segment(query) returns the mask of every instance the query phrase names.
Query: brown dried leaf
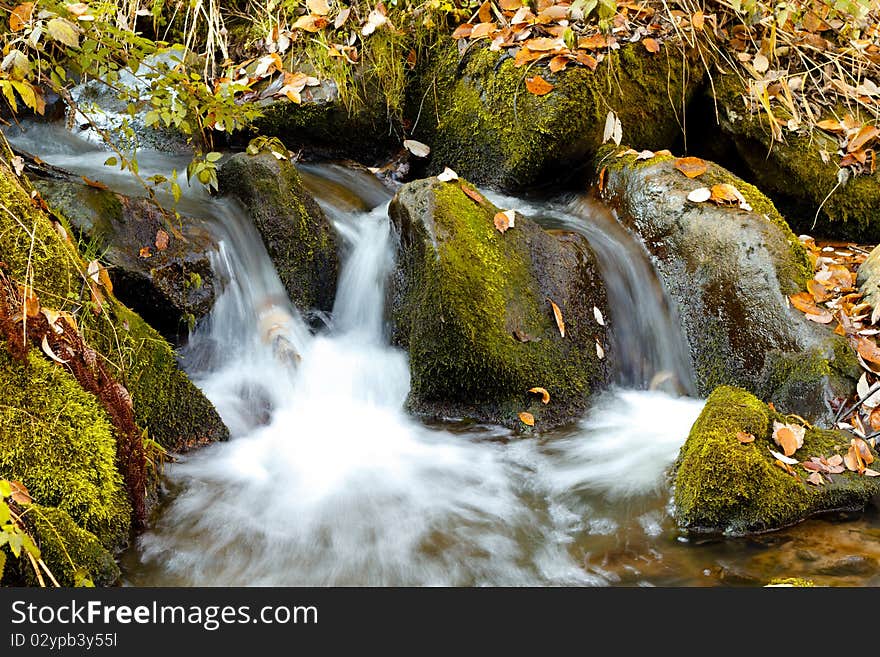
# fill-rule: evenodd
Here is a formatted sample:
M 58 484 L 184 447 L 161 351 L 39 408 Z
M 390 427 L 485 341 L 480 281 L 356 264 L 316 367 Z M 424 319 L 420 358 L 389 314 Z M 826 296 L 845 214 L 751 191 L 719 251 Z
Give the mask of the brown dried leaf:
M 864 125 L 857 134 L 857 135 L 850 140 L 846 150 L 850 153 L 854 153 L 861 150 L 861 149 L 880 135 L 880 129 L 874 126 L 868 125 Z
M 550 304 L 551 304 L 555 320 L 561 336 L 563 339 L 565 336 L 565 325 L 561 311 L 557 304 L 551 300 L 549 300 Z
M 566 56 L 561 55 L 557 55 L 552 58 L 549 64 L 550 71 L 555 73 L 559 71 L 564 70 L 571 60 Z
M 11 492 L 10 498 L 16 503 L 22 505 L 27 505 L 32 503 L 32 499 L 27 488 L 19 481 L 9 481 Z
M 85 176 L 81 176 L 82 179 L 87 186 L 106 191 L 110 188 L 105 184 L 99 181 L 92 180 Z
M 155 245 L 158 251 L 162 251 L 166 250 L 169 244 L 170 235 L 164 230 L 160 228 L 156 234 L 155 241 Z
M 33 12 L 34 2 L 27 2 L 17 5 L 11 12 L 9 18 L 9 27 L 11 31 L 16 32 L 24 28 L 26 24 L 30 22 Z
M 142 247 L 139 252 L 139 256 L 142 258 L 148 258 L 152 257 L 152 253 L 150 248 L 151 247 L 147 246 L 146 247 Z
M 823 477 L 819 472 L 814 472 L 805 479 L 810 483 L 819 486 L 826 484 Z
M 464 183 L 461 183 L 461 188 L 464 193 L 476 203 L 480 205 L 485 202 L 485 200 L 480 193 Z
M 874 460 L 874 456 L 865 440 L 858 438 L 854 438 L 851 442 L 852 446 L 856 448 L 862 461 L 867 465 L 870 465 Z
M 828 458 L 827 461 L 828 465 L 833 467 L 840 466 L 843 462 L 843 457 L 839 454 L 837 454 Z
M 653 53 L 658 53 L 660 50 L 660 44 L 654 39 L 649 37 L 642 40 L 642 43 L 648 52 Z
M 821 303 L 833 298 L 834 295 L 828 291 L 826 287 L 820 282 L 814 279 L 807 282 L 807 288 L 816 303 Z
M 543 404 L 548 404 L 550 400 L 550 394 L 545 388 L 541 387 L 532 387 L 528 392 L 541 395 L 541 400 Z
M 474 26 L 470 34 L 470 39 L 481 39 L 488 36 L 497 29 L 497 24 L 493 22 L 488 22 L 484 23 L 480 23 Z
M 465 23 L 458 26 L 452 34 L 452 39 L 457 39 L 468 38 L 471 34 L 475 26 L 469 23 Z
M 496 213 L 493 220 L 494 226 L 499 232 L 503 233 L 510 228 L 514 228 L 515 218 L 515 210 L 507 210 Z
M 805 431 L 804 427 L 788 423 L 784 424 L 774 421 L 772 437 L 775 443 L 781 447 L 785 456 L 790 456 L 796 452 L 803 444 Z
M 540 96 L 546 95 L 554 89 L 553 85 L 545 80 L 540 76 L 535 76 L 530 78 L 526 78 L 526 87 L 529 92 L 535 95 Z
M 756 440 L 755 436 L 749 433 L 743 431 L 739 431 L 736 435 L 737 440 L 742 444 L 748 444 L 753 442 Z
M 707 170 L 708 165 L 704 160 L 694 157 L 684 157 L 675 160 L 675 168 L 689 178 L 695 178 L 705 173 Z
M 519 412 L 518 416 L 521 422 L 528 426 L 534 426 L 535 422 L 534 417 L 531 413 L 525 412 Z
M 855 338 L 857 353 L 865 360 L 874 364 L 880 365 L 880 350 L 874 341 L 864 337 L 859 336 Z

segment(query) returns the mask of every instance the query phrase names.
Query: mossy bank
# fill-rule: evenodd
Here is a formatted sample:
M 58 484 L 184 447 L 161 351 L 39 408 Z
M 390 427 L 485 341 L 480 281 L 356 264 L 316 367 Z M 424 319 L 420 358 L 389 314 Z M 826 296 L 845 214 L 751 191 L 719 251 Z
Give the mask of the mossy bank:
M 687 532 L 738 535 L 775 530 L 798 522 L 818 513 L 835 510 L 861 510 L 880 489 L 877 479 L 848 472 L 832 475 L 833 483 L 815 487 L 804 480 L 808 472 L 799 466 L 793 466 L 798 477 L 791 475 L 777 465 L 770 449 L 779 450 L 771 438 L 774 419 L 783 422 L 787 419 L 745 390 L 722 385 L 712 393 L 681 450 L 674 474 L 674 516 L 679 526 Z M 849 446 L 849 436 L 839 432 L 811 428 L 806 431 L 803 446 L 794 454 L 799 460 L 845 454 Z M 754 435 L 754 442 L 742 444 L 737 436 L 739 432 Z
M 501 234 L 492 223 L 498 209 L 462 181 L 445 183 L 433 178 L 406 184 L 392 202 L 390 213 L 399 237 L 398 263 L 391 285 L 394 340 L 409 351 L 412 383 L 409 406 L 417 412 L 444 417 L 468 417 L 526 428 L 517 417 L 519 412 L 530 411 L 536 418 L 535 426 L 541 430 L 575 418 L 583 411 L 591 393 L 607 381 L 606 363 L 597 356 L 596 343 L 607 344 L 606 329 L 594 320 L 593 306 L 607 314 L 604 286 L 586 239 L 570 235 L 557 238 L 522 216 L 517 216 L 514 227 Z M 565 323 L 565 337 L 561 336 L 554 317 L 551 301 L 559 307 Z M 526 392 L 532 387 L 543 387 L 550 393 L 550 404 L 541 404 L 540 397 Z M 464 187 L 479 198 L 479 203 L 465 193 Z

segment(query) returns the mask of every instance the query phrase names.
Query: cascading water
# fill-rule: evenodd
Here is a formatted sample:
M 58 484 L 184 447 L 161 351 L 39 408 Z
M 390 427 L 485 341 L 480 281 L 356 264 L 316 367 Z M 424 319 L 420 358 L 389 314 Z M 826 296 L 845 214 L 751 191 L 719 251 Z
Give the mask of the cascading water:
M 499 427 L 464 425 L 425 426 L 403 412 L 410 381 L 406 353 L 389 346 L 383 325 L 384 285 L 394 257 L 387 211 L 388 196 L 368 175 L 332 167 L 310 167 L 305 177 L 343 240 L 343 263 L 335 306 L 324 327 L 313 334 L 288 301 L 257 233 L 237 205 L 189 190 L 180 209 L 208 218 L 220 246 L 213 263 L 225 286 L 208 320 L 197 327 L 183 355 L 183 364 L 219 410 L 233 434 L 230 442 L 205 448 L 166 468 L 169 500 L 123 561 L 127 582 L 138 585 L 478 585 L 605 584 L 620 581 L 620 574 L 593 560 L 594 552 L 632 544 L 650 556 L 658 536 L 669 530 L 664 475 L 703 404 L 647 387 L 658 372 L 672 371 L 685 391 L 689 384 L 687 363 L 673 354 L 671 336 L 655 341 L 655 332 L 678 333 L 661 302 L 650 306 L 634 284 L 612 280 L 621 270 L 650 288 L 657 283 L 651 270 L 624 263 L 632 256 L 628 246 L 600 258 L 612 300 L 612 325 L 623 326 L 626 313 L 648 314 L 650 321 L 632 327 L 640 357 L 621 369 L 621 388 L 601 395 L 580 425 L 537 438 L 520 438 Z M 104 158 L 81 145 L 63 145 L 57 158 L 43 144 L 40 157 L 96 179 Z M 588 224 L 583 207 L 575 212 L 552 211 L 560 226 L 587 231 L 598 254 L 626 241 L 606 226 Z M 633 582 L 669 581 L 640 574 L 640 567 L 631 569 Z M 627 285 L 635 290 L 619 301 L 613 296 Z M 141 158 L 157 169 L 162 156 Z

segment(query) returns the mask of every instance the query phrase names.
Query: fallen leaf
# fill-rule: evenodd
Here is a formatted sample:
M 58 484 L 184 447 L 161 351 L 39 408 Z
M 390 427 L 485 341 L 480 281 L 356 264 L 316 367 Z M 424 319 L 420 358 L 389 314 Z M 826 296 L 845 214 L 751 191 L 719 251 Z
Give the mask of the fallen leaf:
M 451 35 L 453 39 L 460 39 L 469 37 L 474 27 L 474 25 L 467 23 L 465 23 L 458 26 Z
M 48 342 L 47 335 L 43 335 L 41 346 L 44 353 L 52 359 L 52 360 L 61 364 L 67 363 L 68 361 L 62 359 L 55 354 Z
M 649 37 L 642 40 L 642 43 L 648 52 L 653 53 L 658 53 L 660 50 L 660 44 L 654 39 Z
M 41 305 L 38 297 L 32 288 L 28 287 L 22 286 L 22 304 L 25 315 L 30 318 L 36 317 L 40 312 Z
M 702 187 L 695 189 L 688 194 L 687 199 L 688 200 L 695 203 L 702 203 L 707 201 L 711 198 L 712 194 L 711 190 L 705 187 Z
M 788 423 L 784 424 L 774 420 L 772 437 L 775 443 L 783 449 L 785 456 L 790 456 L 796 452 L 803 444 L 805 431 L 804 427 Z
M 531 93 L 538 96 L 542 96 L 551 92 L 554 88 L 554 86 L 539 76 L 535 76 L 530 78 L 526 78 L 526 88 Z
M 703 11 L 697 11 L 692 14 L 691 19 L 691 23 L 693 27 L 697 30 L 703 30 L 705 22 L 705 17 Z
M 603 134 L 603 143 L 607 143 L 609 140 L 613 140 L 618 147 L 622 140 L 622 125 L 615 112 L 612 110 L 607 113 Z
M 558 72 L 565 69 L 571 60 L 566 56 L 561 55 L 557 55 L 552 58 L 549 64 L 549 68 L 551 72 Z
M 816 304 L 811 294 L 807 292 L 800 292 L 788 297 L 793 306 L 798 310 L 804 313 L 813 314 L 819 314 L 822 310 Z
M 541 400 L 543 404 L 548 404 L 550 400 L 550 394 L 545 388 L 541 387 L 532 387 L 528 392 L 541 395 Z
M 853 438 L 850 444 L 857 450 L 862 461 L 867 465 L 873 463 L 874 457 L 872 452 L 866 441 L 860 438 Z
M 486 37 L 491 33 L 495 31 L 497 27 L 496 23 L 492 22 L 486 22 L 484 23 L 480 23 L 475 25 L 472 30 L 470 36 L 471 39 L 481 39 Z
M 794 465 L 799 463 L 797 459 L 791 458 L 785 455 L 770 449 L 770 453 L 778 460 L 783 463 L 790 465 Z
M 11 489 L 11 499 L 16 503 L 22 505 L 27 505 L 32 503 L 32 499 L 27 488 L 19 481 L 8 481 Z
M 702 159 L 694 157 L 686 157 L 676 159 L 674 164 L 675 168 L 689 178 L 695 178 L 705 173 L 708 167 L 707 163 Z
M 656 154 L 650 150 L 643 150 L 637 154 L 636 160 L 639 161 L 649 160 L 654 158 Z
M 816 303 L 821 303 L 833 298 L 834 295 L 828 291 L 824 285 L 812 278 L 807 284 L 807 288 Z
M 324 17 L 308 14 L 303 16 L 302 16 L 291 25 L 291 29 L 301 29 L 310 32 L 317 32 L 321 30 L 329 24 L 329 21 Z
M 847 150 L 850 154 L 860 150 L 870 142 L 879 136 L 880 136 L 880 129 L 874 126 L 868 125 L 864 125 L 859 131 L 856 136 L 851 139 L 850 140 L 847 146 Z
M 403 141 L 403 146 L 414 155 L 420 158 L 424 158 L 429 155 L 431 150 L 430 147 L 423 143 L 416 140 L 407 139 Z
M 810 483 L 819 486 L 825 484 L 824 477 L 818 472 L 814 472 L 805 479 Z
M 351 12 L 351 8 L 345 8 L 339 12 L 334 21 L 334 29 L 338 29 L 343 26 L 349 17 Z
M 561 311 L 557 304 L 551 300 L 549 300 L 550 304 L 551 304 L 556 323 L 562 338 L 566 337 L 565 336 L 565 325 Z
M 605 353 L 604 349 L 598 340 L 595 341 L 596 351 L 597 357 L 602 361 L 605 357 Z
M 601 326 L 605 326 L 605 323 L 603 315 L 601 311 L 598 307 L 594 306 L 593 311 L 594 317 L 597 323 Z
M 25 163 L 24 159 L 20 156 L 16 156 L 10 159 L 10 163 L 12 166 L 13 170 L 17 176 L 21 176 L 24 171 L 25 167 Z
M 770 63 L 767 57 L 761 53 L 757 53 L 752 61 L 752 66 L 758 74 L 762 74 L 766 73 L 769 68 Z
M 155 245 L 158 251 L 162 251 L 166 250 L 169 244 L 170 237 L 168 233 L 164 230 L 160 228 L 156 234 L 155 241 Z
M 46 25 L 46 30 L 51 38 L 70 47 L 79 47 L 79 29 L 77 25 L 66 19 L 57 17 L 50 19 Z
M 92 180 L 85 176 L 81 176 L 82 179 L 87 186 L 106 191 L 110 188 L 105 184 L 99 181 Z
M 748 444 L 753 442 L 756 440 L 755 436 L 749 433 L 742 431 L 738 431 L 736 435 L 737 440 L 742 444 Z
M 9 19 L 9 29 L 14 32 L 19 31 L 25 27 L 30 22 L 33 13 L 34 3 L 32 2 L 28 2 L 17 5 L 11 12 Z
M 843 457 L 839 454 L 837 454 L 827 459 L 827 463 L 832 467 L 839 466 L 843 463 Z
M 503 233 L 510 228 L 514 228 L 515 218 L 515 210 L 505 210 L 507 211 L 502 211 L 495 214 L 493 221 L 495 227 L 499 232 Z
M 867 468 L 861 473 L 865 476 L 871 477 L 875 477 L 880 476 L 880 472 L 878 472 L 872 469 L 868 468 Z
M 521 412 L 517 415 L 521 421 L 528 426 L 534 426 L 535 421 L 534 417 L 531 413 L 525 412 Z
M 147 247 L 142 247 L 139 251 L 139 256 L 142 258 L 150 258 L 152 255 L 151 250 L 149 246 L 145 246 Z
M 310 13 L 320 16 L 326 16 L 330 10 L 327 0 L 306 0 L 306 7 Z
M 454 171 L 447 167 L 443 168 L 445 169 L 436 177 L 442 182 L 450 182 L 458 179 L 458 174 Z
M 880 350 L 875 342 L 867 338 L 866 338 L 860 336 L 856 338 L 856 349 L 859 355 L 865 360 L 871 363 L 880 365 Z

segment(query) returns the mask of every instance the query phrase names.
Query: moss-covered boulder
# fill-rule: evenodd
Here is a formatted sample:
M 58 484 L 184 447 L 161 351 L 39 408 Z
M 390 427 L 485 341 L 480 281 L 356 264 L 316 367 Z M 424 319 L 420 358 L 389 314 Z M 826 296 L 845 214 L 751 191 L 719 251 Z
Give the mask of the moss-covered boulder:
M 602 142 L 606 116 L 612 109 L 622 121 L 624 139 L 638 148 L 666 148 L 682 134 L 683 108 L 703 78 L 703 65 L 696 62 L 694 53 L 673 44 L 666 44 L 659 54 L 651 54 L 640 44 L 631 44 L 609 54 L 595 71 L 573 66 L 555 74 L 541 67 L 517 67 L 509 53 L 493 52 L 479 45 L 470 47 L 462 56 L 455 42 L 445 40 L 435 47 L 430 64 L 421 76 L 421 84 L 414 86 L 413 103 L 421 111 L 412 135 L 432 147 L 431 162 L 435 172 L 447 165 L 475 182 L 516 190 L 569 177 L 593 155 Z M 540 97 L 527 92 L 524 79 L 538 73 L 554 86 L 553 91 Z
M 880 247 L 875 247 L 866 259 L 860 266 L 858 271 L 857 282 L 860 291 L 864 297 L 864 300 L 874 308 L 880 307 Z
M 444 417 L 465 417 L 523 427 L 516 415 L 523 410 L 534 414 L 537 428 L 545 429 L 580 416 L 592 391 L 606 382 L 605 361 L 598 358 L 596 344 L 607 345 L 606 328 L 597 323 L 592 309 L 596 306 L 607 316 L 604 287 L 591 249 L 584 238 L 568 235 L 558 238 L 518 215 L 514 227 L 501 234 L 492 223 L 498 209 L 485 199 L 477 202 L 463 191 L 464 181 L 445 183 L 433 177 L 402 186 L 389 209 L 399 239 L 398 262 L 391 286 L 391 308 L 395 342 L 409 350 L 411 370 L 410 406 L 415 412 Z M 565 337 L 560 336 L 550 301 L 558 305 L 565 323 Z M 540 397 L 526 392 L 532 387 L 543 387 L 550 393 L 550 404 L 541 404 Z
M 260 234 L 291 301 L 304 313 L 312 309 L 331 310 L 334 301 L 339 267 L 336 236 L 332 226 L 324 213 L 304 187 L 296 169 L 290 161 L 277 159 L 271 152 L 261 152 L 254 155 L 243 153 L 236 154 L 223 164 L 219 173 L 220 191 L 235 197 L 244 205 Z
M 131 512 L 122 477 L 116 466 L 116 444 L 115 431 L 105 411 L 95 396 L 82 389 L 74 377 L 64 369 L 32 352 L 26 365 L 12 358 L 5 346 L 0 343 L 0 448 L 0 478 L 22 481 L 34 499 L 67 512 L 80 526 L 99 537 L 104 546 L 120 545 L 128 538 Z
M 138 315 L 109 295 L 99 307 L 93 303 L 84 281 L 86 265 L 72 243 L 65 240 L 55 227 L 66 223 L 63 217 L 53 220 L 33 203 L 24 186 L 29 184 L 18 179 L 4 161 L 0 158 L 0 200 L 8 211 L 0 213 L 0 261 L 5 262 L 7 275 L 15 282 L 31 281 L 35 293 L 45 307 L 68 311 L 75 314 L 85 341 L 99 352 L 115 376 L 128 390 L 132 399 L 136 422 L 167 448 L 175 449 L 228 438 L 228 431 L 212 404 L 188 378 L 178 365 L 174 351 L 165 339 Z M 64 231 L 68 236 L 73 232 L 68 223 Z
M 755 101 L 743 101 L 747 94 L 738 75 L 728 74 L 714 77 L 714 101 L 717 105 L 721 131 L 731 142 L 739 165 L 784 213 L 793 228 L 799 232 L 875 243 L 880 242 L 880 173 L 852 177 L 843 185 L 839 184 L 839 147 L 836 138 L 819 130 L 783 131 L 783 142 L 775 141 L 770 130 L 766 113 Z M 785 122 L 790 118 L 782 107 L 775 107 L 777 117 Z M 717 135 L 710 139 L 692 140 L 694 144 L 717 141 Z M 717 133 L 717 128 L 711 125 L 704 129 Z
M 772 439 L 773 420 L 784 421 L 783 417 L 748 392 L 738 388 L 723 386 L 712 392 L 681 450 L 674 472 L 674 516 L 679 526 L 687 532 L 737 535 L 774 530 L 796 523 L 813 515 L 834 510 L 861 510 L 880 489 L 879 479 L 848 472 L 832 475 L 833 482 L 818 487 L 804 481 L 808 472 L 799 466 L 793 466 L 797 476 L 791 475 L 777 465 L 769 449 L 778 449 Z M 803 445 L 794 455 L 804 462 L 813 456 L 824 457 L 847 453 L 850 437 L 838 431 L 827 431 L 813 428 L 806 431 Z M 736 437 L 740 431 L 756 436 L 753 442 L 744 444 Z
M 211 311 L 217 292 L 209 254 L 217 247 L 209 233 L 194 218 L 184 218 L 179 229 L 171 230 L 157 207 L 146 198 L 127 197 L 70 180 L 38 180 L 35 185 L 49 205 L 69 221 L 81 241 L 90 245 L 107 265 L 115 295 L 124 303 L 135 310 L 166 338 L 178 343 L 184 339 L 193 323 Z M 166 243 L 156 237 L 164 232 Z
M 601 171 L 603 198 L 616 209 L 621 220 L 638 233 L 652 255 L 665 288 L 676 303 L 693 359 L 699 392 L 705 395 L 721 384 L 737 385 L 776 403 L 779 408 L 816 420 L 828 415 L 832 398 L 849 396 L 859 373 L 854 354 L 844 339 L 808 321 L 789 306 L 787 296 L 802 290 L 813 273 L 805 251 L 771 202 L 755 188 L 711 162 L 705 174 L 691 180 L 675 168 L 674 157 L 663 155 L 641 161 L 633 154 L 620 157 L 622 149 L 605 148 L 597 159 L 597 170 Z M 687 201 L 688 193 L 699 187 L 708 187 L 720 183 L 733 184 L 746 198 L 752 209 Z

